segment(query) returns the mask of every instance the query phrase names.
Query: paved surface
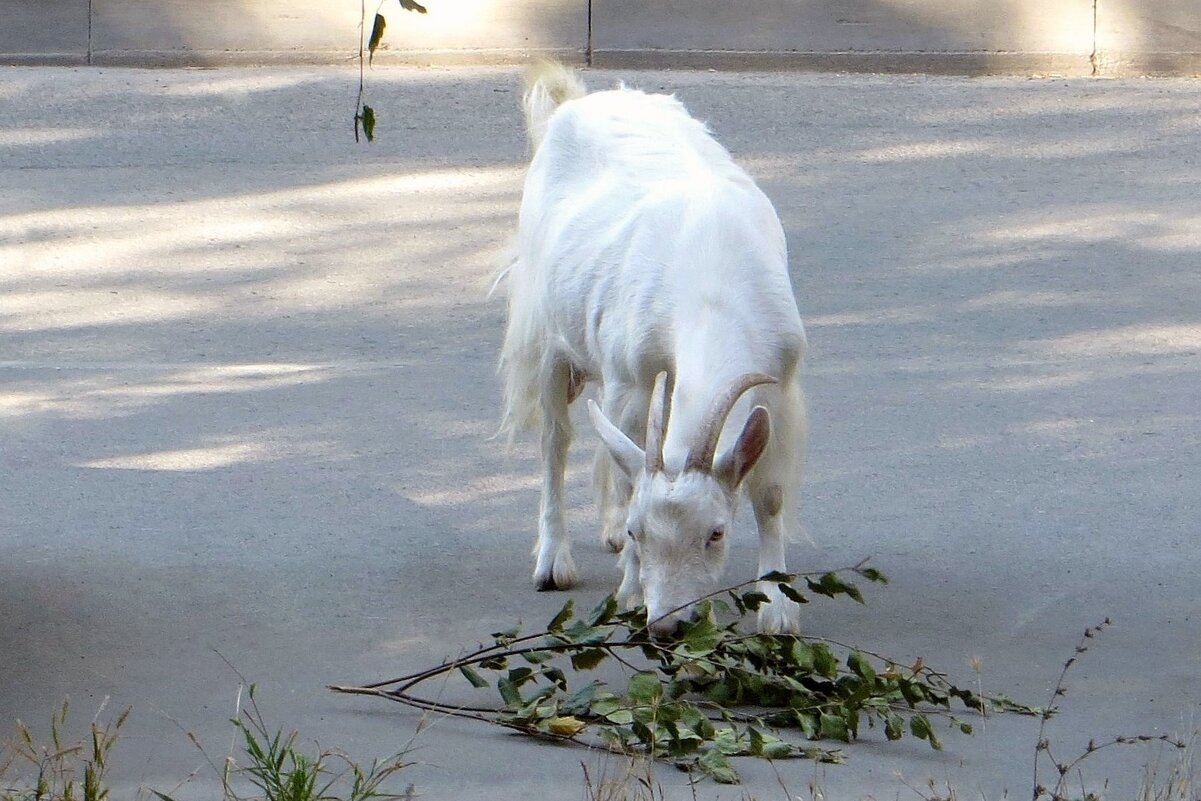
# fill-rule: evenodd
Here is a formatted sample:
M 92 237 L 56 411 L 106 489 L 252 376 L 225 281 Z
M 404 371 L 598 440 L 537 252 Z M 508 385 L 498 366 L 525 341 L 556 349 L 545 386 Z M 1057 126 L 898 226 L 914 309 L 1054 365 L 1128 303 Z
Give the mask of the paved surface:
M 510 460 L 489 437 L 498 419 L 494 362 L 504 316 L 484 291 L 517 209 L 524 148 L 511 70 L 373 71 L 368 96 L 382 118 L 374 146 L 352 142 L 355 72 L 327 70 L 161 71 L 6 69 L 0 77 L 0 718 L 40 722 L 69 695 L 80 727 L 104 698 L 136 709 L 113 769 L 120 786 L 169 790 L 202 763 L 180 729 L 224 754 L 239 681 L 226 660 L 257 684 L 269 719 L 363 758 L 393 751 L 413 734 L 417 717 L 378 701 L 329 696 L 324 684 L 385 678 L 429 665 L 518 618 L 540 625 L 564 599 L 532 592 L 528 579 L 537 470 L 528 442 Z M 1061 755 L 1115 734 L 1188 731 L 1201 696 L 1201 507 L 1201 212 L 1201 84 L 1185 82 L 1040 81 L 689 73 L 589 74 L 594 87 L 622 78 L 649 89 L 677 91 L 757 176 L 778 205 L 790 238 L 795 280 L 811 338 L 812 461 L 806 489 L 808 542 L 790 548 L 795 568 L 835 567 L 870 554 L 894 582 L 870 593 L 868 605 L 813 605 L 807 629 L 973 678 L 968 659 L 982 658 L 982 688 L 1041 703 L 1083 628 L 1109 615 L 1115 622 L 1069 678 L 1070 694 L 1049 733 Z M 947 734 L 945 753 L 869 734 L 844 767 L 777 766 L 795 796 L 816 779 L 830 798 L 908 796 L 900 781 L 949 780 L 963 797 L 1029 794 L 1035 723 L 993 718 L 972 738 Z M 463 723 L 441 720 L 421 734 L 411 779 L 428 799 L 581 798 L 581 755 Z M 611 590 L 618 572 L 594 537 L 584 446 L 570 472 L 584 604 Z M 1086 786 L 1128 798 L 1146 751 L 1111 752 L 1086 772 Z M 749 792 L 761 799 L 783 795 L 769 765 L 743 764 Z M 745 528 L 733 545 L 730 580 L 752 576 L 755 549 Z M 205 767 L 179 796 L 211 798 L 215 780 Z M 697 797 L 737 799 L 743 790 L 702 785 Z M 667 769 L 660 774 L 670 798 L 691 797 Z

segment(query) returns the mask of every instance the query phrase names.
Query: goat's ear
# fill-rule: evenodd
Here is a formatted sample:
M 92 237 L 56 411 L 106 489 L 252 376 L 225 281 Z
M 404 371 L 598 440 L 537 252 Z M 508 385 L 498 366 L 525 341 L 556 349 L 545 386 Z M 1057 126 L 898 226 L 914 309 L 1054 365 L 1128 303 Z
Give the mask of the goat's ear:
M 608 420 L 594 401 L 589 399 L 588 410 L 594 426 L 607 449 L 619 467 L 631 481 L 635 481 L 643 468 L 645 457 L 643 449 L 639 447 L 619 429 Z
M 714 475 L 727 486 L 732 489 L 740 485 L 743 480 L 765 451 L 770 438 L 770 415 L 764 406 L 756 406 L 751 413 L 733 448 L 719 459 L 714 469 Z

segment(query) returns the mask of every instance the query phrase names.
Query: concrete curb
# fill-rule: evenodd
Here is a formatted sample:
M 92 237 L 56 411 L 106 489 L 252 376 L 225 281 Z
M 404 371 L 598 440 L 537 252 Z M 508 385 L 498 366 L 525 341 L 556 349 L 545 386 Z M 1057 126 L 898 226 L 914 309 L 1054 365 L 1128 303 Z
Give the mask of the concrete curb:
M 1177 53 L 1102 53 L 1091 59 L 1068 53 L 958 52 L 783 52 L 720 50 L 639 50 L 601 49 L 589 54 L 579 49 L 494 49 L 381 50 L 375 54 L 374 63 L 380 66 L 501 66 L 527 63 L 542 59 L 553 59 L 564 63 L 614 69 L 666 69 L 740 71 L 790 71 L 981 76 L 1144 77 L 1201 77 L 1201 54 Z M 153 68 L 207 68 L 265 66 L 335 66 L 355 63 L 359 54 L 344 50 L 118 50 L 94 52 L 90 55 L 73 53 L 0 53 L 0 64 L 11 66 L 77 66 Z
M 844 72 L 895 74 L 935 74 L 939 76 L 1032 76 L 1129 78 L 1134 77 L 1201 77 L 1201 53 L 1103 53 L 1090 60 L 1071 53 L 921 53 L 881 52 L 873 53 L 765 52 L 761 50 L 594 50 L 590 59 L 584 50 L 565 48 L 525 49 L 485 49 L 379 50 L 374 61 L 376 66 L 507 66 L 545 59 L 614 70 L 678 70 Z M 98 50 L 90 56 L 76 53 L 0 53 L 0 64 L 10 66 L 75 66 L 165 68 L 203 68 L 264 66 L 337 66 L 355 63 L 359 55 L 345 50 Z
M 155 68 L 194 68 L 300 66 L 330 66 L 357 64 L 358 52 L 345 50 L 131 50 L 95 51 L 91 55 L 70 53 L 0 53 L 0 66 L 77 66 Z M 569 64 L 582 65 L 586 63 L 586 54 L 583 50 L 561 49 L 498 49 L 378 51 L 372 62 L 378 66 L 497 66 L 521 64 L 543 59 L 552 59 Z
M 413 14 L 386 2 L 380 9 L 388 24 L 376 63 L 444 66 L 514 64 L 547 57 L 602 67 L 821 71 L 982 75 L 1201 76 L 1201 5 L 1177 0 L 1068 0 L 1051 5 L 1038 0 L 905 0 L 853 3 L 836 0 L 759 0 L 751 11 L 719 0 L 482 0 L 467 4 L 430 0 L 427 14 Z M 41 0 L 0 0 L 0 64 L 192 67 L 339 64 L 356 59 L 362 25 L 359 4 L 311 0 L 211 0 L 202 14 L 183 0 L 61 0 L 49 6 Z
M 598 50 L 593 53 L 592 66 L 604 68 L 659 69 L 787 70 L 824 72 L 886 73 L 914 73 L 944 75 L 1041 75 L 1090 76 L 1094 70 L 1088 59 L 1075 54 L 1048 53 L 962 52 L 811 52 L 636 50 Z

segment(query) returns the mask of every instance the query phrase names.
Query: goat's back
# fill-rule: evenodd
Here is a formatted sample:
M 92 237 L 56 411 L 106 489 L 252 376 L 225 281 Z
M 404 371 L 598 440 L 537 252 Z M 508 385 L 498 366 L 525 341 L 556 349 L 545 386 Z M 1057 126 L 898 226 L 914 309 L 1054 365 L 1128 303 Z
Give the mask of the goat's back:
M 621 88 L 594 93 L 563 103 L 548 120 L 545 135 L 533 159 L 524 187 L 519 234 L 520 271 L 555 276 L 544 288 L 559 297 L 545 300 L 560 308 L 583 300 L 601 284 L 617 284 L 624 299 L 650 301 L 650 293 L 660 292 L 659 309 L 687 300 L 694 290 L 714 288 L 723 293 L 735 288 L 762 297 L 774 296 L 795 315 L 787 273 L 786 245 L 777 215 L 769 200 L 700 122 L 674 97 Z
M 640 194 L 660 188 L 664 182 L 726 180 L 741 184 L 750 180 L 720 144 L 713 139 L 705 125 L 692 117 L 676 97 L 623 88 L 596 92 L 563 104 L 549 120 L 546 134 L 531 167 L 531 173 L 544 173 L 546 182 L 572 184 L 597 178 L 602 174 L 621 185 L 622 192 Z
M 790 285 L 783 231 L 770 201 L 716 140 L 674 97 L 620 88 L 564 101 L 549 117 L 525 181 L 515 261 L 508 272 L 509 324 L 501 363 L 507 378 L 507 430 L 532 422 L 543 366 L 565 360 L 602 381 L 613 373 L 638 382 L 676 364 L 678 343 L 708 319 L 712 330 L 734 332 L 756 350 L 754 369 L 780 375 L 788 371 L 777 354 L 800 351 L 805 336 Z

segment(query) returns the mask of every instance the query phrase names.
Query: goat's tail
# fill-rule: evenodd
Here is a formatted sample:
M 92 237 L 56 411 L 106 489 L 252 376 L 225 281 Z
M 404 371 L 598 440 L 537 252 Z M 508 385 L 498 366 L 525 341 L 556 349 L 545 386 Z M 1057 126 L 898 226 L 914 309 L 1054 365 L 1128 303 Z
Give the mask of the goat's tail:
M 559 63 L 547 61 L 536 64 L 529 69 L 525 78 L 525 89 L 523 97 L 523 106 L 531 152 L 535 152 L 545 133 L 549 119 L 559 106 L 571 100 L 585 96 L 587 88 L 573 70 Z

